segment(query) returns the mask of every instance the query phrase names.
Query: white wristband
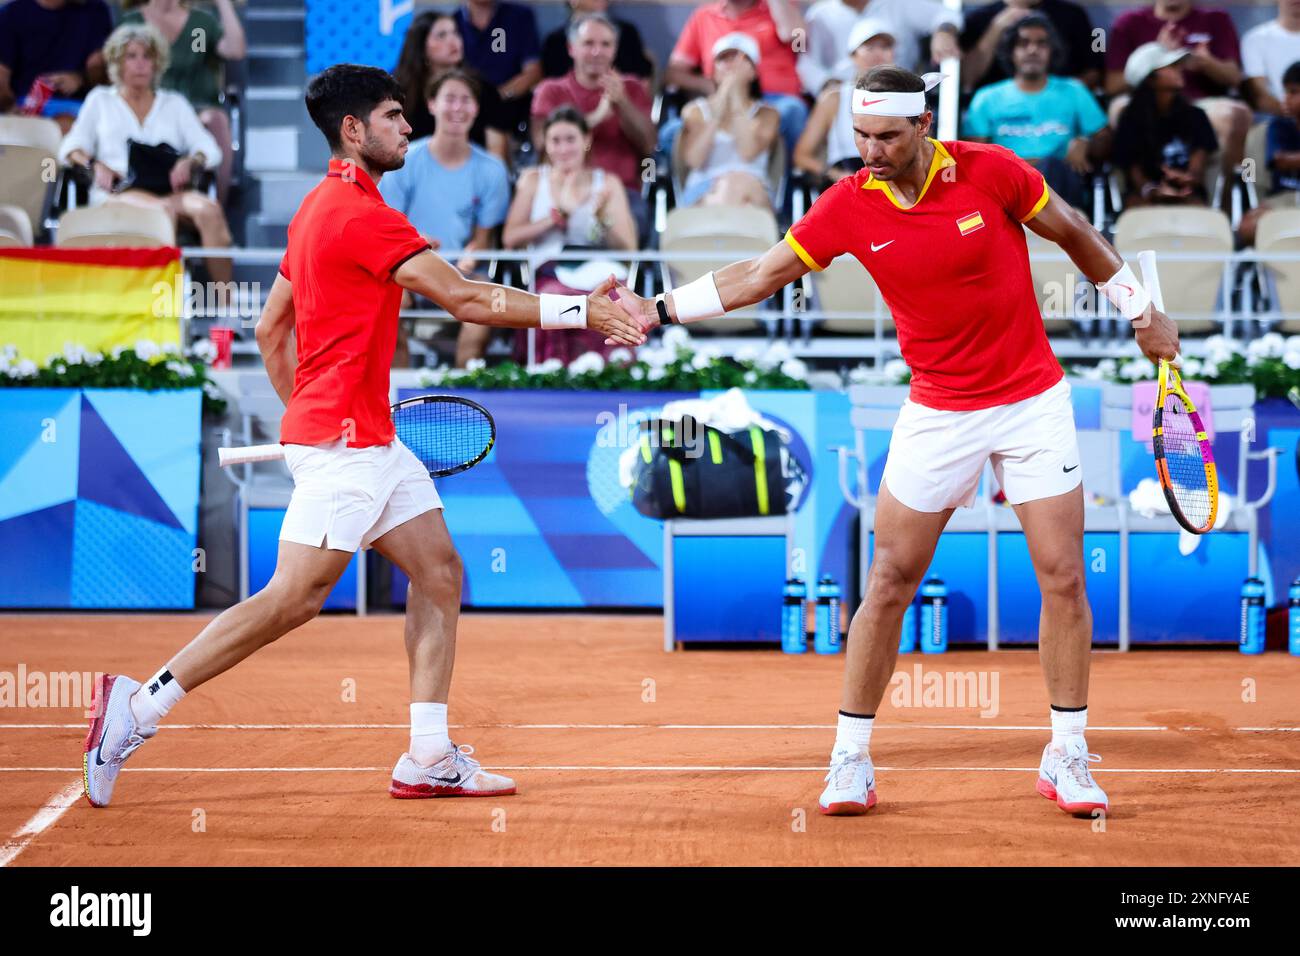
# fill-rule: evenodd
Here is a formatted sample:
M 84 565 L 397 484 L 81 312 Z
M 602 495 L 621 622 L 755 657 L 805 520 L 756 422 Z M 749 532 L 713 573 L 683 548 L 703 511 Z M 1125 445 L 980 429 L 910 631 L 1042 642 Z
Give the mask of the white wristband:
M 1099 289 L 1125 319 L 1132 321 L 1142 316 L 1151 301 L 1148 293 L 1126 262 L 1117 273 L 1104 283 L 1097 285 Z
M 710 272 L 700 278 L 673 290 L 672 295 L 678 323 L 687 323 L 721 316 L 725 314 L 712 272 Z
M 540 297 L 540 307 L 541 329 L 585 329 L 587 325 L 587 296 L 579 296 L 542 293 Z

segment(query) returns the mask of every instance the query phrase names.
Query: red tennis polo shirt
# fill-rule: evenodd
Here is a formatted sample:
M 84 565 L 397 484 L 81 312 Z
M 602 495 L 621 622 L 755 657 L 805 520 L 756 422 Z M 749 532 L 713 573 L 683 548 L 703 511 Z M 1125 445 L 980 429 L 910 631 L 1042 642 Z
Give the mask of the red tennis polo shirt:
M 320 445 L 345 437 L 350 448 L 383 445 L 395 439 L 389 401 L 390 369 L 396 342 L 402 291 L 391 275 L 406 260 L 428 248 L 428 243 L 402 214 L 388 206 L 366 172 L 347 161 L 332 158 L 326 178 L 306 196 L 289 226 L 287 248 L 278 271 L 292 284 L 298 362 L 293 391 L 281 424 L 281 443 Z
M 1051 349 L 1033 286 L 1023 223 L 1040 213 L 1050 196 L 1042 174 L 1005 148 L 996 145 L 930 140 L 934 153 L 926 181 L 914 205 L 903 209 L 888 182 L 874 180 L 866 168 L 828 188 L 784 238 L 809 268 L 819 272 L 846 252 L 859 260 L 877 284 L 896 325 L 899 349 L 912 371 L 910 398 L 933 409 L 966 411 L 1013 403 L 1044 392 L 1064 376 Z

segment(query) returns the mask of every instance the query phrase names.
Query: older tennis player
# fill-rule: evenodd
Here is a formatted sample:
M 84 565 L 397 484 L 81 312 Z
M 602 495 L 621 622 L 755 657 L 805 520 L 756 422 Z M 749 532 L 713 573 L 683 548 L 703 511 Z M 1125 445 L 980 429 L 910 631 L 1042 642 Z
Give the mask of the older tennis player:
M 1084 506 L 1070 389 L 1048 342 L 1031 279 L 1024 226 L 1059 245 L 1134 327 L 1141 351 L 1153 360 L 1177 357 L 1178 337 L 1174 323 L 1150 305 L 1146 292 L 1114 249 L 1085 219 L 1051 191 L 1038 171 L 1001 146 L 930 139 L 932 117 L 924 94 L 943 77 L 880 65 L 858 78 L 851 102 L 854 138 L 866 168 L 828 188 L 780 242 L 758 258 L 737 262 L 649 302 L 620 287 L 620 302 L 646 326 L 708 319 L 762 301 L 811 270 L 821 271 L 840 255 L 851 254 L 871 273 L 892 313 L 902 354 L 912 370 L 911 389 L 894 429 L 877 504 L 875 550 L 865 599 L 852 620 L 838 728 L 820 807 L 825 814 L 863 814 L 877 801 L 869 747 L 873 721 L 895 665 L 902 617 L 932 559 L 940 534 L 956 507 L 973 505 L 982 469 L 988 460 L 1023 527 L 1042 596 L 1038 646 L 1049 697 L 1052 735 L 1042 754 L 1036 790 L 1068 812 L 1083 814 L 1108 808 L 1107 797 L 1090 774 L 1085 734 L 1092 626 L 1083 559 Z

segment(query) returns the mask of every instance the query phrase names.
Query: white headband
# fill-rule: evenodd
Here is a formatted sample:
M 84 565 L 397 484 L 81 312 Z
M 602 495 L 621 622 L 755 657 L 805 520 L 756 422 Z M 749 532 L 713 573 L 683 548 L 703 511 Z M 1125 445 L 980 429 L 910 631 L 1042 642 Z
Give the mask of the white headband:
M 854 89 L 851 112 L 856 115 L 869 115 L 911 117 L 920 115 L 926 111 L 925 95 L 944 79 L 944 74 L 935 72 L 921 75 L 925 90 L 914 92 L 877 92 Z

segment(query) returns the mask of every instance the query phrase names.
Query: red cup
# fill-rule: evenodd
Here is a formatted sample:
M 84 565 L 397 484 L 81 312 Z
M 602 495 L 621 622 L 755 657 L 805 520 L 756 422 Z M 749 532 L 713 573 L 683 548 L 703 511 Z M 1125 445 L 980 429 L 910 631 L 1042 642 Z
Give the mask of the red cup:
M 33 84 L 24 102 L 17 111 L 20 115 L 35 116 L 41 115 L 48 101 L 52 98 L 55 91 L 53 87 L 42 78 L 37 78 Z
M 232 344 L 234 336 L 234 329 L 224 326 L 213 326 L 210 330 L 210 340 L 215 349 L 215 357 L 211 365 L 212 369 L 230 369 L 232 365 Z

